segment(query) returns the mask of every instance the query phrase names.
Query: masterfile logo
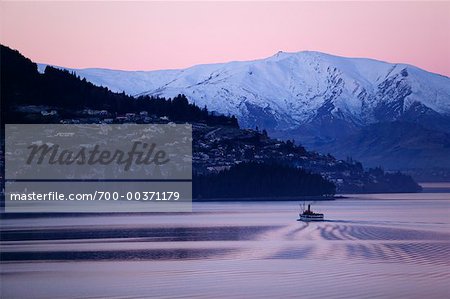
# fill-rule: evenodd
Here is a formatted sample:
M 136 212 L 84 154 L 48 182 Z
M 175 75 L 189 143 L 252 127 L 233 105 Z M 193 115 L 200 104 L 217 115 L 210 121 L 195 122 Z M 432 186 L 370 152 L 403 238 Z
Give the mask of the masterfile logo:
M 34 144 L 28 147 L 30 151 L 26 164 L 31 165 L 34 163 L 40 165 L 44 163 L 62 165 L 70 165 L 74 164 L 81 165 L 108 165 L 114 163 L 120 165 L 124 165 L 124 170 L 129 171 L 132 164 L 141 165 L 149 165 L 154 164 L 159 166 L 167 163 L 170 161 L 165 150 L 158 149 L 155 143 L 150 144 L 138 141 L 134 141 L 131 145 L 131 149 L 126 152 L 118 149 L 114 150 L 108 149 L 102 149 L 97 143 L 91 151 L 82 145 L 79 150 L 75 151 L 63 149 L 57 144 L 52 145 L 42 144 L 38 145 Z
M 6 135 L 5 154 L 6 166 L 5 170 L 7 179 L 52 180 L 77 179 L 184 179 L 190 180 L 192 176 L 192 126 L 187 124 L 149 124 L 95 125 L 6 125 Z
M 192 210 L 192 126 L 187 124 L 171 124 L 73 125 L 25 125 L 6 125 L 5 156 L 5 192 L 5 212 L 188 212 Z

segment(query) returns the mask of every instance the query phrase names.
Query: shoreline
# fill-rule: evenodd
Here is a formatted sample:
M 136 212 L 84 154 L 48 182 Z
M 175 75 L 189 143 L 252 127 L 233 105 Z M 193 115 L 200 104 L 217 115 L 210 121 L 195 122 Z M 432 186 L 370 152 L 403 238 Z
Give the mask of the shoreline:
M 305 196 L 289 197 L 291 196 L 283 197 L 253 197 L 231 198 L 195 198 L 191 201 L 194 203 L 205 202 L 250 202 L 281 201 L 332 201 L 338 199 L 344 199 L 349 197 L 345 196 L 338 195 L 336 196 Z

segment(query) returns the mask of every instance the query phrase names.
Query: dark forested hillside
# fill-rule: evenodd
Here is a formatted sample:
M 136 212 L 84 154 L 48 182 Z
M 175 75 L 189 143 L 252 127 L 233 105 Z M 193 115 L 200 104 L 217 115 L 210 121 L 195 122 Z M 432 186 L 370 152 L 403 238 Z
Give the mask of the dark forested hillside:
M 3 122 L 9 123 L 28 122 L 18 110 L 18 106 L 46 106 L 50 109 L 60 110 L 59 115 L 64 114 L 70 116 L 78 110 L 89 109 L 105 110 L 111 116 L 144 111 L 156 116 L 165 116 L 175 121 L 192 121 L 203 122 L 213 125 L 228 125 L 237 127 L 238 123 L 234 116 L 215 115 L 188 102 L 184 95 L 179 95 L 173 99 L 157 98 L 145 96 L 136 99 L 125 94 L 112 92 L 105 87 L 99 87 L 67 71 L 47 66 L 44 73 L 40 74 L 37 69 L 37 65 L 16 51 L 2 45 L 0 50 L 1 64 L 1 91 Z
M 334 195 L 336 191 L 335 185 L 317 174 L 313 174 L 302 169 L 280 164 L 251 162 L 236 165 L 227 170 L 211 175 L 194 175 L 193 186 L 193 197 L 198 199 L 203 198 L 237 198 L 286 197 L 313 196 Z

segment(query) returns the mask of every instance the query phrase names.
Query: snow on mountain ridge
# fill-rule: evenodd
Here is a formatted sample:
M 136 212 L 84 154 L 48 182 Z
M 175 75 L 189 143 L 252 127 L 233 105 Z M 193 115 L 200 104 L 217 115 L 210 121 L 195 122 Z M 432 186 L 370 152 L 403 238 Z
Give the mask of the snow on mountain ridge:
M 115 91 L 136 95 L 145 94 L 170 97 L 183 93 L 193 102 L 200 106 L 206 105 L 209 109 L 223 113 L 236 115 L 244 126 L 252 126 L 259 123 L 276 128 L 286 129 L 314 121 L 319 118 L 337 118 L 359 125 L 369 124 L 384 119 L 396 119 L 412 106 L 418 103 L 438 113 L 450 115 L 450 79 L 406 64 L 393 64 L 365 58 L 346 58 L 310 51 L 291 53 L 279 52 L 270 57 L 258 60 L 199 65 L 179 70 L 148 71 L 117 71 L 98 69 L 89 69 L 73 70 L 79 75 L 96 84 L 106 86 Z

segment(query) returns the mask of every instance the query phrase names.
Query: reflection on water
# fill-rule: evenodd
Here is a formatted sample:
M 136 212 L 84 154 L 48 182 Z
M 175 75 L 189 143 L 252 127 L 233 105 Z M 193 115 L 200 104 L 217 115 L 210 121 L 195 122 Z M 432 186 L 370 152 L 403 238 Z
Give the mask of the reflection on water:
M 314 209 L 324 213 L 328 221 L 309 223 L 297 222 L 298 204 L 293 202 L 229 203 L 211 203 L 195 204 L 193 214 L 112 215 L 3 219 L 1 237 L 1 288 L 2 298 L 69 298 L 130 297 L 137 298 L 160 297 L 174 298 L 187 297 L 213 298 L 218 297 L 257 297 L 274 298 L 287 297 L 320 298 L 446 298 L 450 293 L 450 195 L 441 193 L 414 195 L 410 201 L 405 194 L 400 200 L 386 200 L 390 195 L 366 195 L 362 197 L 314 204 Z

